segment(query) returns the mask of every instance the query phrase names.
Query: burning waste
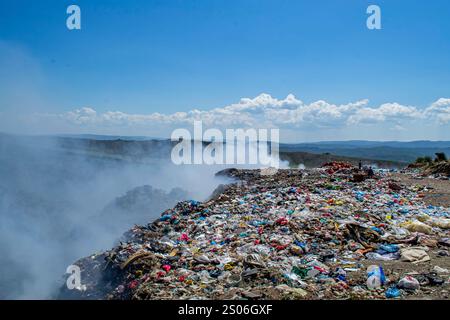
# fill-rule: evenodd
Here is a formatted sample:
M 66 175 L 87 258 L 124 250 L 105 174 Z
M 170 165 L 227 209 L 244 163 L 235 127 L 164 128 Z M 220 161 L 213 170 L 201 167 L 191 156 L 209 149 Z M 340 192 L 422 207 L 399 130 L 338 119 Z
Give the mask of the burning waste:
M 82 287 L 70 291 L 66 286 L 61 288 L 58 298 L 71 299 L 349 299 L 376 299 L 432 296 L 438 299 L 448 299 L 450 258 L 448 249 L 450 245 L 449 231 L 450 225 L 449 208 L 425 203 L 424 196 L 428 187 L 418 184 L 404 184 L 397 173 L 380 170 L 374 175 L 355 181 L 354 174 L 362 174 L 358 169 L 343 163 L 330 163 L 322 168 L 309 170 L 287 169 L 280 170 L 274 175 L 262 175 L 260 170 L 227 169 L 218 174 L 234 178 L 235 182 L 222 187 L 206 202 L 184 201 L 163 212 L 160 218 L 146 225 L 136 226 L 125 233 L 120 244 L 110 250 L 93 254 L 76 262 L 80 269 Z

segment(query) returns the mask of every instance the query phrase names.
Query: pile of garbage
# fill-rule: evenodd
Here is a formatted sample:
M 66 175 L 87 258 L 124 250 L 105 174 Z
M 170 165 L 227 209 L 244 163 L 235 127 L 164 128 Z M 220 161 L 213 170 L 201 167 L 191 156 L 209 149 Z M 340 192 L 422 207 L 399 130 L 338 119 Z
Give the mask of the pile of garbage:
M 409 164 L 405 170 L 402 170 L 409 174 L 415 175 L 417 178 L 426 177 L 434 178 L 442 180 L 450 180 L 450 161 L 438 161 L 440 162 L 422 163 L 413 163 Z
M 433 174 L 439 174 L 444 175 L 448 177 L 450 177 L 450 161 L 442 161 L 433 164 L 426 170 L 429 172 Z
M 333 162 L 328 162 L 322 165 L 322 168 L 326 168 L 326 172 L 329 174 L 340 173 L 348 173 L 353 167 L 353 165 L 352 164 L 348 162 L 338 161 L 331 161 Z
M 207 202 L 185 201 L 162 213 L 160 218 L 145 226 L 136 226 L 126 233 L 122 242 L 113 249 L 87 257 L 76 262 L 81 269 L 81 285 L 74 290 L 62 287 L 59 298 L 94 299 L 376 299 L 422 297 L 448 299 L 449 280 L 450 208 L 428 206 L 423 201 L 423 195 L 417 187 L 397 184 L 387 172 L 380 172 L 376 179 L 367 179 L 357 183 L 352 181 L 352 176 L 340 169 L 352 169 L 338 163 L 319 169 L 307 170 L 284 169 L 273 175 L 261 174 L 260 170 L 229 170 L 220 173 L 235 178 L 236 182 L 224 187 Z

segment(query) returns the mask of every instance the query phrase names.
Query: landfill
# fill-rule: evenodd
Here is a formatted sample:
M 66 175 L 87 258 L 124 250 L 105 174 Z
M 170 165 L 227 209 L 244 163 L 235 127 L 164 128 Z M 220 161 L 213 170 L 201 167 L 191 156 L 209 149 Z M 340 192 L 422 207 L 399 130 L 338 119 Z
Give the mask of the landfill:
M 281 169 L 270 175 L 261 174 L 261 170 L 225 169 L 217 174 L 234 178 L 233 183 L 219 187 L 206 202 L 190 201 L 179 202 L 176 206 L 163 212 L 160 218 L 144 226 L 136 226 L 124 234 L 122 241 L 113 249 L 91 255 L 76 262 L 81 269 L 81 287 L 72 290 L 62 287 L 59 297 L 73 299 L 352 299 L 449 299 L 450 239 L 450 208 L 442 206 L 434 206 L 424 202 L 425 186 L 401 183 L 390 170 L 377 170 L 374 176 L 369 178 L 362 172 L 348 163 L 328 163 L 319 169 Z

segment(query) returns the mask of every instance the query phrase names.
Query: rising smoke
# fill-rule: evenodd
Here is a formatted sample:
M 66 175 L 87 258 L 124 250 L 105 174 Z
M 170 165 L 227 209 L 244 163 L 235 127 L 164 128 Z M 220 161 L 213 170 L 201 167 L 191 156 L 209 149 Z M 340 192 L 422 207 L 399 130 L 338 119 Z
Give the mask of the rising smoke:
M 220 169 L 216 166 L 174 166 L 166 156 L 171 144 L 163 145 L 152 151 L 152 156 L 143 160 L 141 155 L 135 157 L 133 148 L 127 148 L 126 155 L 115 152 L 98 152 L 89 147 L 86 141 L 71 141 L 70 148 L 62 139 L 43 137 L 23 137 L 0 135 L 0 299 L 49 298 L 61 284 L 66 267 L 76 260 L 93 252 L 111 247 L 129 227 L 136 223 L 144 223 L 152 221 L 163 211 L 184 198 L 205 200 L 219 184 L 229 182 L 213 175 Z

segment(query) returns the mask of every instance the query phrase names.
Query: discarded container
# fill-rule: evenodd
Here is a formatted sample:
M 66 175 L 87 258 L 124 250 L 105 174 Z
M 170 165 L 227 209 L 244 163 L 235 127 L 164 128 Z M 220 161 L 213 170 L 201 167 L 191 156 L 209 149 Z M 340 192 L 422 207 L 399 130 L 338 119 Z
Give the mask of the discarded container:
M 367 268 L 367 279 L 366 283 L 368 288 L 372 290 L 380 288 L 384 284 L 386 280 L 384 272 L 382 266 L 372 265 Z

